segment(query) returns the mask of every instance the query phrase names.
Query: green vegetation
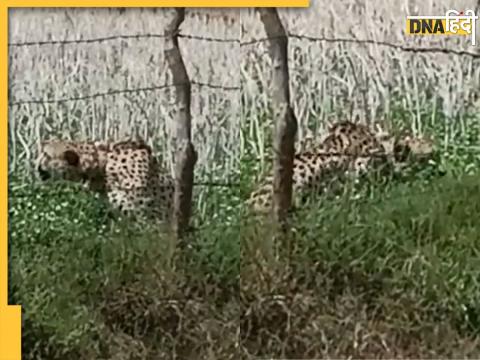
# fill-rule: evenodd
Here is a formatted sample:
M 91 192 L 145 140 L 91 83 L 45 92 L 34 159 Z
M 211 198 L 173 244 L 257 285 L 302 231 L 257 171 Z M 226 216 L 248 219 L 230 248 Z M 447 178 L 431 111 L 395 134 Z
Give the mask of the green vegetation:
M 243 309 L 241 323 L 241 339 L 244 357 L 311 358 L 428 358 L 479 357 L 478 344 L 480 337 L 480 280 L 479 260 L 480 246 L 480 193 L 478 144 L 479 138 L 478 119 L 466 116 L 463 131 L 460 124 L 445 121 L 432 127 L 424 120 L 424 131 L 435 137 L 438 146 L 436 156 L 426 165 L 411 164 L 400 176 L 389 179 L 367 178 L 359 184 L 347 184 L 342 194 L 313 198 L 292 217 L 293 230 L 286 237 L 272 241 L 272 231 L 260 221 L 251 219 L 242 234 L 241 298 Z
M 25 359 L 152 359 L 177 357 L 183 359 L 235 359 L 255 356 L 291 358 L 348 357 L 478 357 L 480 353 L 476 345 L 480 334 L 480 221 L 480 182 L 476 173 L 480 160 L 473 149 L 478 138 L 478 129 L 473 122 L 468 132 L 455 134 L 447 145 L 439 143 L 438 155 L 426 166 L 408 169 L 402 177 L 380 182 L 366 181 L 352 189 L 347 185 L 342 195 L 312 198 L 292 216 L 293 230 L 285 237 L 274 241 L 268 221 L 247 216 L 239 201 L 251 190 L 257 162 L 245 155 L 240 168 L 240 187 L 208 187 L 199 192 L 188 247 L 178 250 L 165 228 L 118 218 L 109 213 L 107 203 L 73 184 L 28 185 L 15 178 L 10 178 L 10 302 L 23 305 L 23 346 Z M 239 323 L 241 348 L 236 347 Z M 442 138 L 442 129 L 436 128 L 435 136 Z
M 23 355 L 25 359 L 118 359 L 121 354 L 125 359 L 168 358 L 175 351 L 182 357 L 194 356 L 199 351 L 222 349 L 234 346 L 235 328 L 229 329 L 228 322 L 234 309 L 224 308 L 227 301 L 238 294 L 239 256 L 238 225 L 216 227 L 211 223 L 206 231 L 201 228 L 193 233 L 190 240 L 191 247 L 178 257 L 173 250 L 173 242 L 164 229 L 112 218 L 105 203 L 75 185 L 59 183 L 46 186 L 20 186 L 13 178 L 10 182 L 9 204 L 10 210 L 10 303 L 23 304 Z M 226 345 L 204 343 L 208 333 L 219 341 L 227 341 Z M 148 348 L 150 357 L 143 357 Z M 231 338 L 224 337 L 230 331 Z

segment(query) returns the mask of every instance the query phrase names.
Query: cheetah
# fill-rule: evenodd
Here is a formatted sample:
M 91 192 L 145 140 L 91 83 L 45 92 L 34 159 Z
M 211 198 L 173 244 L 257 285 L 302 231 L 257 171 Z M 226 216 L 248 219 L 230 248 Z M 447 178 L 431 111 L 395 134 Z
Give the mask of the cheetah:
M 81 183 L 91 191 L 105 195 L 112 207 L 125 215 L 140 214 L 162 219 L 167 219 L 170 215 L 173 204 L 174 184 L 173 179 L 161 168 L 157 159 L 153 156 L 151 148 L 142 140 L 129 140 L 117 142 L 79 141 L 49 140 L 40 143 L 35 167 L 39 180 L 59 179 Z
M 388 165 L 393 165 L 393 171 L 400 171 L 412 156 L 421 159 L 429 158 L 433 150 L 433 144 L 429 139 L 417 138 L 407 135 L 396 137 L 391 135 L 379 128 L 374 131 L 370 130 L 366 125 L 345 121 L 332 124 L 326 135 L 317 145 L 313 140 L 308 139 L 309 148 L 302 143 L 303 149 L 294 155 L 292 180 L 293 200 L 298 194 L 315 191 L 324 191 L 334 184 L 339 182 L 339 176 L 351 175 L 355 178 L 366 173 L 370 170 Z M 266 213 L 270 211 L 272 205 L 273 177 L 271 173 L 250 196 L 246 203 L 250 207 L 257 213 Z

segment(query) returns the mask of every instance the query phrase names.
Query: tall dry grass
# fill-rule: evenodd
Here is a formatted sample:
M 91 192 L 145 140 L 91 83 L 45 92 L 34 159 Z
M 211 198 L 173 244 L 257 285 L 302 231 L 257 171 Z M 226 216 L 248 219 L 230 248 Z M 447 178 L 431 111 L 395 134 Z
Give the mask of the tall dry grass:
M 470 38 L 433 36 L 413 37 L 405 34 L 406 15 L 443 15 L 448 8 L 460 9 L 478 8 L 477 1 L 461 1 L 449 3 L 434 1 L 374 2 L 314 0 L 309 9 L 280 9 L 280 15 L 289 34 L 326 39 L 322 41 L 293 37 L 289 38 L 289 65 L 294 106 L 299 123 L 298 138 L 322 131 L 327 123 L 335 120 L 358 118 L 362 121 L 384 121 L 387 127 L 402 122 L 416 133 L 423 133 L 426 129 L 447 121 L 446 143 L 457 126 L 464 130 L 469 124 L 466 114 L 478 112 L 479 107 L 480 71 L 480 61 L 478 47 L 471 47 Z M 264 158 L 264 149 L 269 137 L 270 121 L 265 122 L 265 113 L 270 105 L 269 92 L 272 66 L 265 42 L 242 46 L 242 99 L 244 118 L 245 133 L 253 137 L 248 143 L 257 157 Z M 249 9 L 242 12 L 242 43 L 266 37 L 260 21 L 254 10 Z M 463 50 L 476 54 L 477 58 L 437 52 L 410 52 L 389 46 L 364 43 L 365 40 L 407 47 L 450 49 L 456 51 Z M 358 43 L 344 40 L 358 40 Z
M 146 88 L 172 83 L 164 58 L 164 41 L 162 38 L 116 39 L 108 41 L 76 44 L 9 47 L 9 75 L 10 103 L 32 99 L 57 99 L 86 96 L 116 90 Z M 175 108 L 172 87 L 164 90 L 138 92 L 63 103 L 11 106 L 9 115 L 10 171 L 28 165 L 36 141 L 41 137 L 116 139 L 137 134 L 147 139 L 164 157 L 168 165 L 172 165 L 174 158 L 171 148 L 174 136 L 174 126 L 171 115 Z M 172 15 L 168 10 L 136 9 L 125 11 L 113 9 L 16 9 L 10 12 L 10 43 L 62 40 L 91 39 L 121 35 L 151 34 L 162 35 L 168 18 Z M 192 86 L 192 105 L 194 142 L 199 153 L 199 170 L 211 172 L 219 168 L 230 170 L 235 166 L 236 140 L 239 136 L 239 92 Z M 188 39 L 181 39 L 181 49 L 191 80 L 221 86 L 238 86 L 239 72 L 235 63 L 239 58 L 239 46 L 235 43 L 225 43 Z M 206 20 L 206 15 L 194 10 L 186 19 L 182 27 L 182 33 L 227 39 L 238 38 L 239 24 L 216 17 Z
M 289 62 L 295 111 L 300 122 L 299 138 L 321 131 L 328 121 L 358 117 L 364 121 L 385 120 L 389 126 L 402 112 L 404 122 L 417 133 L 439 121 L 437 114 L 441 113 L 455 126 L 468 127 L 464 114 L 478 110 L 479 105 L 480 71 L 478 58 L 441 53 L 417 53 L 375 44 L 345 42 L 341 39 L 370 40 L 408 47 L 462 49 L 479 54 L 465 37 L 409 37 L 403 33 L 407 14 L 442 14 L 446 11 L 445 3 L 412 1 L 403 3 L 361 2 L 315 0 L 309 9 L 280 9 L 282 20 L 291 34 L 330 39 L 321 41 L 291 37 L 289 49 Z M 181 47 L 191 79 L 199 82 L 228 86 L 242 86 L 242 91 L 229 91 L 193 86 L 192 102 L 194 140 L 200 155 L 199 170 L 209 172 L 238 170 L 238 157 L 249 143 L 258 158 L 263 158 L 271 124 L 268 117 L 271 64 L 264 42 L 244 45 L 182 38 Z M 10 101 L 74 97 L 128 88 L 143 88 L 170 83 L 163 56 L 163 38 L 141 38 L 86 44 L 52 45 L 10 48 Z M 28 163 L 34 143 L 40 136 L 119 138 L 135 133 L 145 137 L 157 148 L 171 168 L 174 158 L 172 151 L 173 129 L 171 115 L 175 105 L 170 89 L 111 96 L 59 104 L 14 106 L 10 113 L 11 171 Z M 76 39 L 88 39 L 115 35 L 162 34 L 166 19 L 171 15 L 168 10 L 132 9 L 125 11 L 102 9 L 48 9 L 40 10 L 16 9 L 10 13 L 10 42 Z M 225 39 L 239 39 L 243 42 L 266 37 L 261 24 L 253 9 L 189 9 L 182 29 L 183 33 Z M 451 5 L 458 9 L 475 8 L 477 2 L 464 0 Z

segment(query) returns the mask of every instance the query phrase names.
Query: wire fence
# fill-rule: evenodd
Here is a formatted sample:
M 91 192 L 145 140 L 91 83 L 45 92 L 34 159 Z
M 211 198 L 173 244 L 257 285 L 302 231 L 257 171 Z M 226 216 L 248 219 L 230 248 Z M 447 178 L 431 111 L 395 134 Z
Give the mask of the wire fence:
M 67 103 L 86 102 L 109 97 L 114 97 L 119 95 L 128 96 L 134 94 L 144 95 L 144 93 L 159 92 L 166 90 L 180 87 L 186 85 L 175 81 L 168 81 L 169 76 L 166 76 L 166 83 L 158 83 L 148 84 L 150 78 L 146 79 L 146 86 L 140 86 L 124 87 L 120 86 L 116 87 L 117 83 L 109 85 L 104 82 L 100 86 L 108 86 L 106 90 L 89 93 L 88 89 L 94 90 L 94 86 L 80 86 L 79 90 L 73 88 L 73 95 L 69 97 L 69 90 L 60 88 L 61 91 L 50 92 L 46 92 L 39 97 L 29 97 L 28 93 L 35 94 L 39 90 L 27 91 L 16 91 L 19 87 L 15 86 L 9 89 L 9 107 L 16 110 L 11 115 L 12 119 L 10 126 L 10 138 L 15 138 L 14 140 L 16 147 L 24 150 L 23 154 L 13 156 L 10 163 L 16 164 L 17 162 L 23 169 L 23 165 L 17 161 L 25 161 L 27 169 L 29 168 L 29 158 L 31 155 L 28 144 L 34 142 L 30 138 L 34 132 L 38 133 L 38 131 L 28 129 L 31 125 L 21 128 L 24 123 L 25 115 L 21 115 L 27 112 L 27 117 L 36 116 L 42 114 L 60 112 L 55 118 L 61 118 L 61 112 L 68 117 L 68 109 L 72 109 L 76 106 L 65 108 L 54 108 L 42 107 L 45 105 L 53 105 Z M 36 41 L 22 41 L 9 43 L 9 49 L 13 49 L 17 50 L 28 49 L 25 53 L 29 58 L 33 53 L 45 54 L 45 49 L 37 49 L 52 46 L 62 47 L 61 52 L 62 55 L 65 47 L 74 47 L 89 44 L 105 44 L 111 42 L 120 41 L 118 49 L 123 49 L 126 41 L 139 41 L 147 39 L 164 39 L 173 35 L 171 34 L 143 33 L 145 34 L 124 34 L 90 38 L 52 40 L 52 39 Z M 170 116 L 168 108 L 161 109 L 162 105 L 158 101 L 155 105 L 155 98 L 160 98 L 162 103 L 168 102 L 168 95 L 172 93 L 166 93 L 166 96 L 149 96 L 143 105 L 142 102 L 145 98 L 143 96 L 136 98 L 125 97 L 125 100 L 140 110 L 141 117 L 148 119 L 155 116 L 155 111 L 160 110 L 164 115 Z M 220 84 L 202 80 L 194 80 L 190 75 L 189 85 L 200 89 L 196 92 L 201 96 L 195 99 L 197 109 L 205 106 L 203 102 L 205 98 L 210 102 L 212 101 L 210 95 L 201 92 L 201 89 L 205 88 L 217 90 L 219 94 L 226 91 L 231 92 L 240 92 L 240 86 L 236 85 Z M 149 128 L 154 130 L 149 133 L 157 134 L 156 138 L 162 138 L 163 134 L 163 142 L 161 152 L 166 154 L 166 160 L 172 168 L 175 155 L 169 151 L 172 145 L 175 140 L 170 138 L 168 133 L 174 131 L 174 126 L 162 124 L 153 124 L 150 122 Z M 220 43 L 238 43 L 239 39 L 228 39 L 182 34 L 178 34 L 179 38 L 194 40 L 199 40 Z M 239 185 L 228 181 L 203 181 L 199 179 L 195 185 L 201 186 L 222 187 L 236 187 Z M 197 128 L 201 133 L 198 137 L 204 137 L 205 131 L 211 131 L 211 124 L 200 122 L 196 124 Z M 108 100 L 103 105 L 99 103 L 88 105 L 94 112 L 97 107 L 108 107 L 108 104 L 115 104 L 116 100 Z M 215 104 L 221 102 L 221 107 L 228 106 L 228 101 L 223 100 L 221 96 L 216 96 Z M 11 63 L 14 63 L 19 56 L 22 57 L 23 51 L 18 51 L 14 54 L 18 56 Z M 208 156 L 208 145 L 207 149 L 200 149 L 202 155 Z M 38 109 L 29 109 L 29 105 L 39 105 Z M 219 130 L 221 125 L 212 131 L 223 132 L 226 130 Z M 104 129 L 110 125 L 94 125 Z M 142 125 L 146 128 L 146 122 L 139 119 Z M 159 65 L 158 69 L 162 72 L 164 67 Z M 127 82 L 133 84 L 139 82 L 134 80 Z M 205 148 L 203 138 L 200 145 Z M 22 86 L 21 80 L 16 85 Z M 148 113 L 143 108 L 151 109 Z M 100 129 L 100 133 L 108 131 Z M 44 124 L 51 127 L 51 119 L 49 124 Z M 112 49 L 118 48 L 115 44 Z M 127 104 L 126 107 L 133 107 Z M 212 80 L 209 76 L 207 80 Z M 159 139 L 154 139 L 153 143 Z M 129 121 L 130 126 L 133 124 Z M 65 65 L 70 66 L 66 62 Z
M 338 38 L 318 37 L 289 33 L 287 37 L 296 39 L 317 42 L 362 44 L 380 46 L 386 47 L 405 52 L 422 53 L 435 53 L 450 54 L 460 56 L 468 56 L 474 58 L 480 58 L 480 52 L 475 53 L 470 51 L 451 49 L 440 47 L 413 47 L 381 41 L 368 39 Z M 10 107 L 25 105 L 62 103 L 74 101 L 85 101 L 101 97 L 142 92 L 149 92 L 162 90 L 171 87 L 179 86 L 183 84 L 162 84 L 142 88 L 132 89 L 117 89 L 81 96 L 75 96 L 58 99 L 28 99 L 9 102 Z M 118 35 L 87 39 L 63 40 L 50 40 L 30 42 L 31 41 L 21 42 L 9 43 L 9 47 L 16 48 L 53 45 L 64 46 L 66 45 L 100 43 L 118 40 L 136 40 L 154 38 L 165 38 L 169 35 L 159 34 L 136 34 L 134 35 Z M 235 43 L 242 47 L 256 45 L 254 44 L 275 40 L 275 37 L 270 37 L 255 39 L 244 42 L 239 39 L 226 39 L 193 35 L 189 34 L 178 34 L 180 38 L 223 43 Z M 191 85 L 208 88 L 229 91 L 241 91 L 241 86 L 226 86 L 222 85 L 205 83 L 191 80 Z
M 465 129 L 464 115 L 477 101 L 479 95 L 474 85 L 479 83 L 478 62 L 480 52 L 477 47 L 464 48 L 460 41 L 451 37 L 439 46 L 438 36 L 433 43 L 429 43 L 428 37 L 423 37 L 421 42 L 408 45 L 408 39 L 391 30 L 391 25 L 381 26 L 365 16 L 365 22 L 340 22 L 340 28 L 333 25 L 334 21 L 317 27 L 317 31 L 323 34 L 335 33 L 331 36 L 313 36 L 287 31 L 286 38 L 300 41 L 289 41 L 288 67 L 290 71 L 290 89 L 296 94 L 292 101 L 299 123 L 299 139 L 307 133 L 322 132 L 322 126 L 338 118 L 359 118 L 365 121 L 392 121 L 392 115 L 411 119 L 409 125 L 415 133 L 422 132 L 421 116 L 425 120 L 425 111 L 433 111 L 427 121 L 436 122 L 438 112 L 444 111 L 445 119 L 459 119 Z M 266 71 L 271 71 L 272 63 L 261 58 L 265 53 L 252 52 L 251 58 L 259 61 L 258 65 L 247 64 L 249 73 L 249 93 L 244 96 L 243 102 L 250 113 L 255 113 L 260 104 L 269 104 L 270 100 L 257 95 L 271 79 L 271 74 L 265 75 Z M 281 38 L 273 36 L 242 41 L 240 46 L 244 47 Z M 289 26 L 302 33 L 303 24 L 301 19 L 297 27 L 291 17 Z M 254 150 L 258 154 L 264 153 L 261 145 Z M 259 125 L 255 122 L 250 128 L 252 133 Z M 256 140 L 263 141 L 262 133 Z M 330 47 L 326 44 L 339 44 Z M 314 116 L 316 123 L 310 121 Z M 412 35 L 411 39 L 420 40 Z
M 102 97 L 126 94 L 136 93 L 157 91 L 172 87 L 180 86 L 184 84 L 164 84 L 164 85 L 145 87 L 146 88 L 128 89 L 119 89 L 96 93 L 89 95 L 57 99 L 35 99 L 21 100 L 13 102 L 9 102 L 10 107 L 25 105 L 39 104 L 40 105 L 45 104 L 64 103 L 74 101 L 86 101 Z M 207 87 L 213 89 L 218 89 L 228 91 L 237 91 L 241 88 L 237 86 L 226 86 L 204 83 L 194 81 L 190 81 L 190 84 L 201 87 Z
M 364 39 L 346 38 L 338 37 L 340 38 L 319 37 L 301 34 L 288 33 L 287 37 L 303 40 L 322 42 L 339 43 L 351 43 L 373 45 L 383 46 L 392 48 L 403 51 L 412 52 L 433 52 L 446 53 L 458 55 L 465 55 L 480 58 L 480 53 L 475 53 L 470 51 L 450 49 L 439 47 L 430 47 L 426 48 L 406 46 L 401 44 L 396 44 L 380 40 Z M 87 39 L 59 40 L 31 41 L 9 43 L 8 47 L 24 47 L 35 46 L 58 45 L 87 44 L 92 43 L 99 43 L 118 40 L 136 40 L 154 38 L 165 38 L 170 35 L 160 34 L 132 34 L 130 35 L 117 35 Z M 243 41 L 240 39 L 228 39 L 179 33 L 178 36 L 180 38 L 223 43 L 235 43 L 241 46 L 248 46 L 277 39 L 276 37 L 267 37 Z
M 184 84 L 163 84 L 161 85 L 155 85 L 147 87 L 134 89 L 118 89 L 81 96 L 76 96 L 58 99 L 31 99 L 9 102 L 10 107 L 25 105 L 62 103 L 74 101 L 84 101 L 107 96 L 136 93 L 141 92 L 149 92 L 162 90 L 171 87 L 180 86 Z M 171 35 L 159 34 L 137 34 L 133 35 L 118 35 L 87 39 L 63 40 L 28 41 L 24 42 L 9 43 L 8 47 L 19 48 L 41 46 L 54 46 L 77 45 L 84 44 L 101 43 L 118 40 L 136 40 L 158 38 L 165 38 Z M 241 86 L 228 86 L 213 84 L 190 80 L 190 84 L 195 86 L 228 91 L 239 91 Z M 179 34 L 180 38 L 200 40 L 213 42 L 236 43 L 241 42 L 237 39 L 226 39 L 198 36 L 193 35 Z
M 360 44 L 385 47 L 403 52 L 418 53 L 435 53 L 450 54 L 458 56 L 468 56 L 476 59 L 480 58 L 480 53 L 466 50 L 451 49 L 440 47 L 423 47 L 407 46 L 383 41 L 367 39 L 343 38 L 316 37 L 307 35 L 288 33 L 288 38 L 313 42 L 318 42 L 352 44 Z M 106 91 L 60 98 L 32 98 L 9 101 L 9 107 L 17 107 L 25 105 L 38 105 L 55 104 L 85 101 L 112 96 L 129 94 L 161 91 L 170 88 L 183 85 L 184 84 L 167 84 L 153 85 L 145 87 L 113 89 Z M 25 48 L 51 46 L 72 46 L 84 44 L 101 43 L 105 43 L 115 41 L 138 41 L 144 39 L 161 39 L 171 35 L 163 34 L 148 33 L 146 34 L 126 34 L 84 39 L 49 40 L 16 42 L 9 43 L 9 48 Z M 275 40 L 275 37 L 269 37 L 253 39 L 247 41 L 243 41 L 239 38 L 220 38 L 179 33 L 179 38 L 210 42 L 239 44 L 240 48 Z M 238 85 L 228 86 L 191 80 L 191 85 L 201 88 L 208 88 L 223 91 L 241 91 L 242 87 Z M 220 186 L 238 186 L 238 184 L 225 183 L 219 182 L 201 182 L 197 185 Z

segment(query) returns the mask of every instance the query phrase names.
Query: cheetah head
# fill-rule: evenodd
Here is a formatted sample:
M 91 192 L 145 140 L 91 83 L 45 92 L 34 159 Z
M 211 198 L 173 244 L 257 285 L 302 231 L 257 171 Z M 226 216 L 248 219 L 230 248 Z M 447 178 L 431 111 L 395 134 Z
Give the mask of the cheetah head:
M 40 180 L 45 181 L 51 179 L 60 179 L 74 181 L 81 181 L 83 177 L 83 173 L 81 165 L 81 156 L 75 144 L 68 142 L 59 140 L 41 141 L 39 148 L 38 156 L 35 163 L 35 169 Z
M 86 142 L 77 142 L 61 140 L 48 140 L 40 143 L 39 145 L 37 158 L 35 164 L 36 177 L 42 181 L 53 180 L 64 180 L 83 183 L 87 187 L 93 186 L 94 187 L 99 186 L 96 182 L 102 183 L 103 179 L 103 173 L 101 163 L 102 158 L 106 158 L 106 156 L 101 157 L 102 151 L 98 147 L 96 143 Z
M 399 135 L 392 135 L 390 132 L 383 129 L 377 124 L 375 130 L 375 136 L 383 148 L 386 154 L 393 156 L 395 161 L 400 162 L 405 162 L 408 158 L 423 159 L 428 158 L 433 154 L 434 148 L 434 143 L 430 138 L 423 136 L 413 136 L 410 132 L 406 131 L 401 132 Z
M 426 137 L 421 136 L 417 137 L 408 134 L 398 139 L 395 144 L 394 149 L 394 157 L 397 162 L 404 162 L 409 159 L 420 160 L 420 161 L 428 159 L 433 155 L 434 151 L 434 144 L 432 140 Z

